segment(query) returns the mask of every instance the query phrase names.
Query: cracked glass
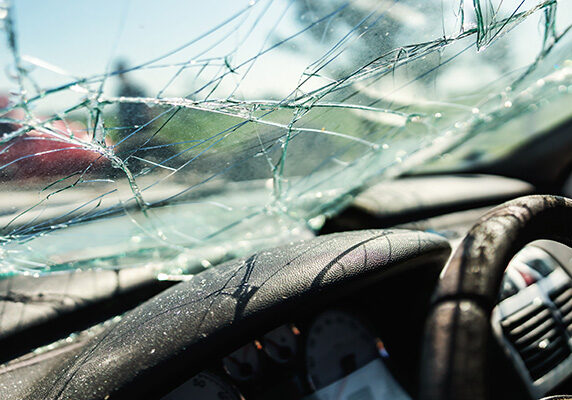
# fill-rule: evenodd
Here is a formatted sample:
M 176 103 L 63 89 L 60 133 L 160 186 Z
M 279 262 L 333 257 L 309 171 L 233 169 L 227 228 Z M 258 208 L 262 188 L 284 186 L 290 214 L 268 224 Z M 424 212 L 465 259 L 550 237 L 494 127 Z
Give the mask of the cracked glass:
M 70 269 L 119 268 L 144 265 L 165 273 L 190 273 L 256 249 L 311 236 L 327 216 L 346 206 L 361 189 L 375 182 L 429 166 L 446 171 L 504 156 L 526 141 L 546 132 L 571 117 L 572 73 L 572 1 L 355 0 L 301 1 L 280 0 L 196 2 L 154 1 L 120 2 L 59 2 L 0 1 L 0 275 L 26 274 L 37 275 Z

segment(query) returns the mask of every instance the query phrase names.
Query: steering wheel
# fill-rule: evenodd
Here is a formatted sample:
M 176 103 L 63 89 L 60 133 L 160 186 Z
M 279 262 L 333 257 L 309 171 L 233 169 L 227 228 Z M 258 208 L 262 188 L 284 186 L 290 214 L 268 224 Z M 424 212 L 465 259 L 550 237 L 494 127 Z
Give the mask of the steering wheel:
M 433 301 L 425 329 L 421 369 L 421 399 L 468 399 L 481 400 L 489 398 L 491 388 L 487 378 L 487 370 L 491 367 L 488 349 L 491 326 L 491 313 L 496 304 L 505 269 L 512 258 L 527 243 L 540 239 L 554 240 L 570 246 L 572 242 L 572 200 L 563 197 L 544 195 L 535 195 L 516 199 L 498 206 L 483 216 L 467 234 L 443 270 Z

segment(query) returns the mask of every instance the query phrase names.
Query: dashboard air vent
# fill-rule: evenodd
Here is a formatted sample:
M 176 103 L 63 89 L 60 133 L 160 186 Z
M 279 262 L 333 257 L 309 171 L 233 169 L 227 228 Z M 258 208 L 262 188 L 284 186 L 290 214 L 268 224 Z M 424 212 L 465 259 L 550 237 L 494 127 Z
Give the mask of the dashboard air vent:
M 549 372 L 570 355 L 570 350 L 567 343 L 567 339 L 558 325 L 547 305 L 542 303 L 538 304 L 532 303 L 501 321 L 501 325 L 506 336 L 520 355 L 532 379 L 536 380 Z
M 560 312 L 562 319 L 563 324 L 570 335 L 572 335 L 572 285 L 569 283 L 559 288 L 554 290 L 550 293 L 550 297 L 553 302 Z

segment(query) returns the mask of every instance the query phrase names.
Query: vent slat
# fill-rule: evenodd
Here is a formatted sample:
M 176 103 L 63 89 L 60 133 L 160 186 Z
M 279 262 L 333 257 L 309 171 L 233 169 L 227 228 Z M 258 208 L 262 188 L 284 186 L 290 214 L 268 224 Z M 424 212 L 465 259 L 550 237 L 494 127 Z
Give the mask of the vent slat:
M 557 303 L 565 301 L 567 299 L 572 298 L 572 286 L 566 285 L 564 285 L 552 291 L 551 295 L 550 293 L 550 298 L 553 302 Z
M 563 316 L 569 314 L 572 310 L 572 298 L 570 298 L 567 302 L 562 304 L 563 305 L 557 305 L 560 310 L 560 311 Z
M 566 347 L 560 347 L 557 351 L 533 368 L 529 369 L 530 374 L 532 379 L 535 380 L 543 376 L 549 372 L 570 355 L 570 350 Z
M 572 322 L 572 312 L 571 312 L 564 315 L 563 316 L 563 322 L 566 326 L 567 325 Z
M 558 306 L 563 303 L 567 301 L 568 299 L 572 299 L 572 287 L 568 285 L 565 285 L 553 291 L 552 292 L 549 296 L 554 303 Z
M 545 348 L 541 348 L 537 346 L 537 351 L 532 353 L 528 356 L 523 357 L 523 360 L 529 369 L 533 369 L 538 365 L 543 363 L 546 359 L 556 352 L 562 347 L 563 343 L 563 338 L 557 336 L 554 340 L 549 343 Z
M 501 321 L 501 325 L 506 336 L 520 356 L 532 379 L 535 380 L 547 374 L 570 355 L 567 339 L 553 312 L 544 303 L 536 304 L 532 303 Z M 572 288 L 562 287 L 552 293 L 550 297 L 553 301 L 558 300 L 560 305 L 566 307 L 565 312 L 570 303 L 570 311 L 566 314 L 569 320 L 568 324 L 572 332 Z
M 520 337 L 536 327 L 542 324 L 547 320 L 551 319 L 551 314 L 548 309 L 544 309 L 536 314 L 537 315 L 531 314 L 527 315 L 528 318 L 524 321 L 517 325 L 511 325 L 506 327 L 508 334 L 516 338 Z
M 551 318 L 546 320 L 540 325 L 527 332 L 525 332 L 517 338 L 515 337 L 511 337 L 512 341 L 517 348 L 521 349 L 528 346 L 532 343 L 542 339 L 550 330 L 555 329 L 555 321 Z
M 518 350 L 520 354 L 521 354 L 523 358 L 527 358 L 532 354 L 537 354 L 540 349 L 539 347 L 540 343 L 544 340 L 548 340 L 551 344 L 556 341 L 560 334 L 556 328 L 553 328 L 544 335 L 543 337 L 529 345 Z
M 507 317 L 501 321 L 502 328 L 508 328 L 523 324 L 524 323 L 529 320 L 531 316 L 538 314 L 542 309 L 546 309 L 546 305 L 540 304 L 531 303 L 523 308 Z

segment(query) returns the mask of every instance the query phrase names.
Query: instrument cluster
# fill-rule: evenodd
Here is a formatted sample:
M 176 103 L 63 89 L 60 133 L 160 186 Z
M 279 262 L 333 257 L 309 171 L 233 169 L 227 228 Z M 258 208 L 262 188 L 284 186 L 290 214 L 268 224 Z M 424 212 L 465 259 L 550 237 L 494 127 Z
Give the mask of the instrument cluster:
M 323 311 L 305 323 L 290 323 L 279 326 L 230 353 L 222 359 L 217 367 L 201 372 L 165 396 L 162 400 L 203 399 L 254 399 L 258 398 L 291 399 L 380 399 L 384 398 L 401 399 L 410 399 L 409 395 L 396 380 L 392 373 L 391 359 L 384 343 L 367 321 L 351 310 L 332 308 Z

